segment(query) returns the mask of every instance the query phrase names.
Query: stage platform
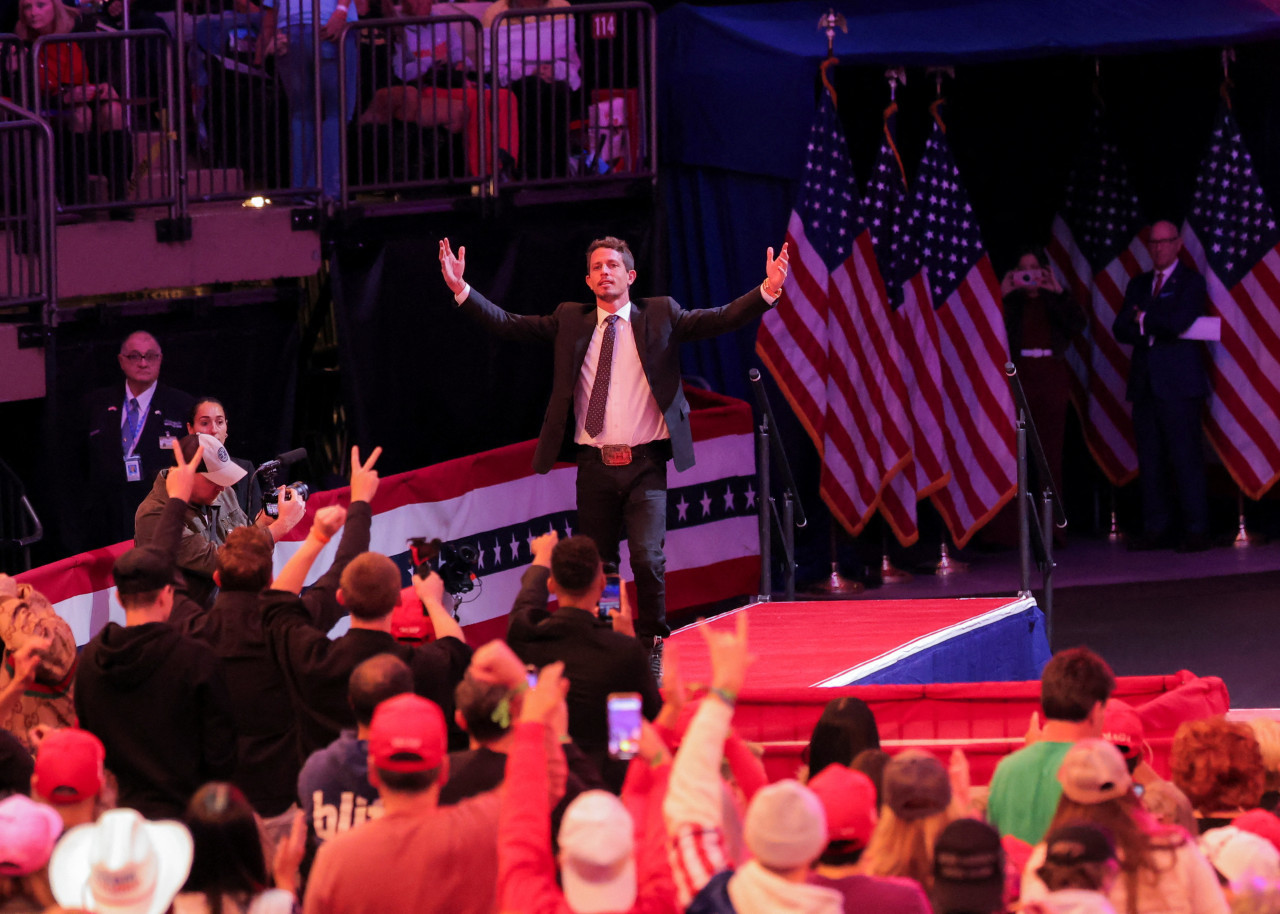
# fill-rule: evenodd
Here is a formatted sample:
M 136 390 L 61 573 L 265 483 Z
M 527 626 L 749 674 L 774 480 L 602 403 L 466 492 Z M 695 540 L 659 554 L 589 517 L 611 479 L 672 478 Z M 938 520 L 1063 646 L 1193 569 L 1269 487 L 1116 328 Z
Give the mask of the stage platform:
M 750 673 L 752 688 L 771 689 L 865 685 L 981 682 L 1037 680 L 1050 655 L 1042 614 L 1032 598 L 997 598 L 873 600 L 756 603 L 676 631 L 667 644 L 678 650 L 687 681 L 706 682 L 710 674 L 700 626 L 731 627 L 739 613 L 748 615 L 751 650 L 758 658 Z

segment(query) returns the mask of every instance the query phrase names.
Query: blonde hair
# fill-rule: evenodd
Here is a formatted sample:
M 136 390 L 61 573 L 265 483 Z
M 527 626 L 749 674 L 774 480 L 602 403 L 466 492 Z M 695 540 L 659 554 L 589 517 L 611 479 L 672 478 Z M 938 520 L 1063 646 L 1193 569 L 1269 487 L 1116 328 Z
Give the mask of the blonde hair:
M 1270 718 L 1256 717 L 1248 721 L 1259 744 L 1265 769 L 1265 786 L 1267 790 L 1280 790 L 1280 722 Z
M 71 32 L 79 19 L 79 12 L 60 0 L 51 0 L 55 13 L 54 20 L 50 31 L 43 34 L 58 34 Z M 22 16 L 22 10 L 30 4 L 32 0 L 21 0 L 19 7 L 19 18 L 14 27 L 14 32 L 20 39 L 30 42 L 34 41 L 42 35 L 34 31 L 28 27 Z
M 927 891 L 931 888 L 933 879 L 933 850 L 939 835 L 955 817 L 949 809 L 934 815 L 911 821 L 903 820 L 886 806 L 860 859 L 858 872 L 873 876 L 890 876 L 910 878 L 921 884 Z

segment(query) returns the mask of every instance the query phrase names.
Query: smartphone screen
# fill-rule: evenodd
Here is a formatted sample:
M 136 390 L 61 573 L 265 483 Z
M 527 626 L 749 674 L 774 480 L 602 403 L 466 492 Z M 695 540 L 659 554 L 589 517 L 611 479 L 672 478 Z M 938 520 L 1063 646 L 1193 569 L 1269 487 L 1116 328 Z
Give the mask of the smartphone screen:
M 608 620 L 612 614 L 620 611 L 621 605 L 620 595 L 621 591 L 621 580 L 618 574 L 606 574 L 606 585 L 598 603 L 598 617 L 603 620 Z
M 641 732 L 642 706 L 640 694 L 634 692 L 610 693 L 607 704 L 608 712 L 609 758 L 625 760 L 633 758 L 637 752 Z

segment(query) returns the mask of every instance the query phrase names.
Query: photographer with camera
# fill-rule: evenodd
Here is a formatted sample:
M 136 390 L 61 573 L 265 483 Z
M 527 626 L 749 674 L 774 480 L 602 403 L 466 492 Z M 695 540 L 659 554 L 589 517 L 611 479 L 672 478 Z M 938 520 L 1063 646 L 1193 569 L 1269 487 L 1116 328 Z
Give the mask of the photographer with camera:
M 285 680 L 298 721 L 297 753 L 299 762 L 338 738 L 342 729 L 356 726 L 347 695 L 349 677 L 357 665 L 376 654 L 386 653 L 399 657 L 413 670 L 415 691 L 443 708 L 446 720 L 453 720 L 453 691 L 464 675 L 472 655 L 461 628 L 445 605 L 443 580 L 435 573 L 413 578 L 414 589 L 422 601 L 435 632 L 435 641 L 417 646 L 399 643 L 390 633 L 392 614 L 400 599 L 401 570 L 390 558 L 370 551 L 356 556 L 341 573 L 335 597 L 343 612 L 350 614 L 350 630 L 332 641 L 316 624 L 298 591 L 325 538 L 309 536 L 304 545 L 260 598 L 268 647 Z M 451 734 L 459 749 L 465 744 L 465 736 L 459 730 Z M 353 466 L 359 464 L 359 450 L 353 450 Z
M 1014 267 L 1002 279 L 1003 309 L 1008 338 L 1010 359 L 1015 365 L 1055 482 L 1061 487 L 1061 466 L 1069 397 L 1070 370 L 1064 356 L 1072 338 L 1084 331 L 1088 319 L 1076 299 L 1063 289 L 1039 248 L 1024 248 Z M 1004 510 L 993 522 L 983 539 L 1009 545 L 1017 543 L 1016 508 Z
M 221 660 L 227 678 L 238 737 L 238 764 L 231 780 L 242 790 L 271 833 L 287 832 L 292 820 L 300 763 L 295 754 L 297 722 L 285 680 L 268 647 L 259 604 L 259 594 L 273 583 L 273 542 L 266 529 L 249 524 L 232 531 L 218 550 L 213 580 L 220 588 L 211 611 L 186 612 L 176 607 L 170 620 L 180 631 L 207 644 Z M 350 478 L 351 506 L 330 505 L 316 512 L 308 535 L 274 581 L 275 587 L 298 592 L 321 549 L 332 538 L 341 534 L 331 566 L 300 599 L 318 630 L 327 633 L 344 613 L 336 598 L 340 576 L 350 561 L 369 548 L 372 501 L 380 483 L 375 465 L 380 449 L 362 463 L 356 450 L 353 455 Z
M 182 539 L 177 551 L 177 564 L 185 579 L 188 597 L 206 607 L 211 605 L 217 587 L 213 580 L 217 550 L 233 529 L 249 525 L 250 521 L 240 506 L 231 488 L 245 476 L 245 470 L 235 462 L 221 442 L 214 435 L 200 433 L 186 436 L 179 442 L 184 459 L 189 461 L 199 452 L 201 456 L 194 488 L 189 502 Z M 167 469 L 159 472 L 150 492 L 138 508 L 135 517 L 135 544 L 140 547 L 152 544 L 168 498 L 166 491 Z M 295 526 L 305 513 L 305 499 L 292 489 L 277 490 L 280 507 L 279 517 L 271 518 L 260 515 L 258 522 L 276 543 Z

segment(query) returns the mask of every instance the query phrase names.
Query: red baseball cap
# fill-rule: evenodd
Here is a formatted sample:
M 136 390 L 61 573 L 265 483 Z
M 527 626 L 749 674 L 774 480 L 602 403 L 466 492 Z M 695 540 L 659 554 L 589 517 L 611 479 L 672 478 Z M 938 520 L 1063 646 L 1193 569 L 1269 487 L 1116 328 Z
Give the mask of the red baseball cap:
M 392 612 L 390 633 L 397 641 L 415 643 L 420 643 L 425 641 L 432 628 L 418 598 L 410 591 L 408 600 L 403 599 Z
M 876 822 L 877 799 L 874 783 L 862 773 L 838 764 L 831 764 L 808 782 L 808 786 L 818 797 L 826 812 L 829 841 L 849 841 L 864 846 L 868 843 Z
M 1231 824 L 1242 830 L 1250 832 L 1266 839 L 1280 850 L 1280 817 L 1264 809 L 1258 808 L 1244 813 L 1232 820 Z
M 1144 742 L 1144 730 L 1141 718 L 1133 707 L 1118 699 L 1109 699 L 1105 705 L 1103 727 L 1103 738 L 1119 748 L 1127 761 L 1142 756 Z
M 53 731 L 40 743 L 34 765 L 34 788 L 43 799 L 55 804 L 71 804 L 96 796 L 102 788 L 105 780 L 104 767 L 105 749 L 100 740 L 93 734 L 77 728 L 62 728 Z
M 414 694 L 403 694 L 383 701 L 375 709 L 370 726 L 368 746 L 376 768 L 387 771 L 408 773 L 428 771 L 437 767 L 442 763 L 447 752 L 447 731 L 442 711 L 435 703 Z

